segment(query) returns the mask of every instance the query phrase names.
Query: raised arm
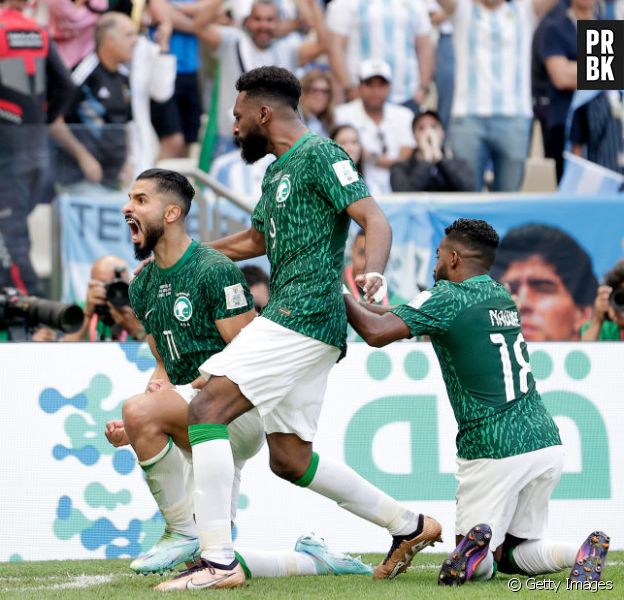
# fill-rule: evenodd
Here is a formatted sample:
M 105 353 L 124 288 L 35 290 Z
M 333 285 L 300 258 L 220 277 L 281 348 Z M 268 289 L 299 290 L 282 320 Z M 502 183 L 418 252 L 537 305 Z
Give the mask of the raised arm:
M 246 230 L 206 244 L 224 254 L 230 259 L 235 261 L 258 257 L 266 253 L 265 239 L 262 233 L 253 226 Z
M 384 270 L 388 259 L 392 240 L 392 231 L 384 213 L 372 197 L 366 197 L 355 202 L 347 207 L 346 212 L 361 227 L 365 234 L 365 269 L 364 274 L 358 275 L 355 279 L 356 283 L 365 291 L 365 300 L 372 303 L 374 294 L 383 285 L 380 277 L 369 278 L 368 274 L 375 273 L 381 274 Z
M 327 29 L 325 23 L 323 13 L 316 0 L 298 0 L 298 6 L 301 14 L 305 21 L 309 22 L 312 29 L 316 35 L 316 39 L 305 42 L 299 47 L 299 64 L 303 66 L 314 60 L 319 56 L 327 51 L 328 41 Z

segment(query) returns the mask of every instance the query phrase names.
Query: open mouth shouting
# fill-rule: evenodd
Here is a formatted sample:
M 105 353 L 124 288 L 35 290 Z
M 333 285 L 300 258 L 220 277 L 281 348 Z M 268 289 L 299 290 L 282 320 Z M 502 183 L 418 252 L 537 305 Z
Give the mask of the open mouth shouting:
M 138 221 L 133 217 L 129 215 L 126 215 L 125 219 L 130 229 L 131 235 L 131 242 L 134 244 L 139 244 L 141 241 L 140 237 L 142 232 L 141 227 Z

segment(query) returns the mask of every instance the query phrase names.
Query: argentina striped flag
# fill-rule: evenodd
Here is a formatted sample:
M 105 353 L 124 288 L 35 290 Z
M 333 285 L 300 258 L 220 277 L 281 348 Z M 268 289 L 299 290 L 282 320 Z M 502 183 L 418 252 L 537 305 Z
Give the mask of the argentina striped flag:
M 568 152 L 564 152 L 565 163 L 563 176 L 558 188 L 559 193 L 583 195 L 608 195 L 618 193 L 624 182 L 624 177 L 616 172 Z

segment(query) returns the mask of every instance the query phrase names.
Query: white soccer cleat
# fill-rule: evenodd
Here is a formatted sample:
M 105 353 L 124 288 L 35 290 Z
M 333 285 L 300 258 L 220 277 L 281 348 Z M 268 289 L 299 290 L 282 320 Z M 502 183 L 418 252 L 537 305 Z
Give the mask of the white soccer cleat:
M 295 545 L 295 551 L 305 553 L 313 557 L 326 568 L 328 572 L 337 575 L 358 574 L 371 575 L 373 571 L 372 566 L 364 564 L 359 557 L 356 558 L 344 553 L 335 552 L 329 549 L 323 538 L 316 537 L 313 533 L 299 537 Z
M 200 554 L 198 538 L 188 537 L 181 534 L 173 533 L 166 530 L 156 544 L 144 554 L 135 559 L 130 565 L 131 569 L 140 574 L 157 573 L 162 575 L 165 571 L 172 570 L 178 565 L 187 562 L 194 563 Z
M 162 583 L 153 589 L 160 592 L 192 590 L 213 589 L 220 589 L 241 587 L 245 584 L 246 578 L 243 569 L 237 561 L 232 569 L 225 569 L 213 566 L 209 561 L 201 559 L 201 564 L 193 567 L 183 572 L 173 579 Z

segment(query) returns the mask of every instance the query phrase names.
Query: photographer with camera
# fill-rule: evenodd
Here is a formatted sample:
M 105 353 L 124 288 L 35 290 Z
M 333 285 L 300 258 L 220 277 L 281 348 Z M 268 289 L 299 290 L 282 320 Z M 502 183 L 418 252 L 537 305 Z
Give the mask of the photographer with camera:
M 105 256 L 98 259 L 93 263 L 91 271 L 91 280 L 89 281 L 82 325 L 77 332 L 65 335 L 62 341 L 125 341 L 130 338 L 137 340 L 144 340 L 145 332 L 141 324 L 135 316 L 130 304 L 128 295 L 129 279 L 129 272 L 128 267 L 124 260 L 115 256 Z
M 22 295 L 17 289 L 8 287 L 0 287 L 0 342 L 10 341 L 15 342 L 41 341 L 46 342 L 54 342 L 57 337 L 56 329 L 68 333 L 78 330 L 83 319 L 83 310 L 77 305 L 66 304 L 33 296 Z
M 624 339 L 624 259 L 617 262 L 613 268 L 605 276 L 605 283 L 598 288 L 594 304 L 594 309 L 592 319 L 580 327 L 581 341 L 616 341 Z

